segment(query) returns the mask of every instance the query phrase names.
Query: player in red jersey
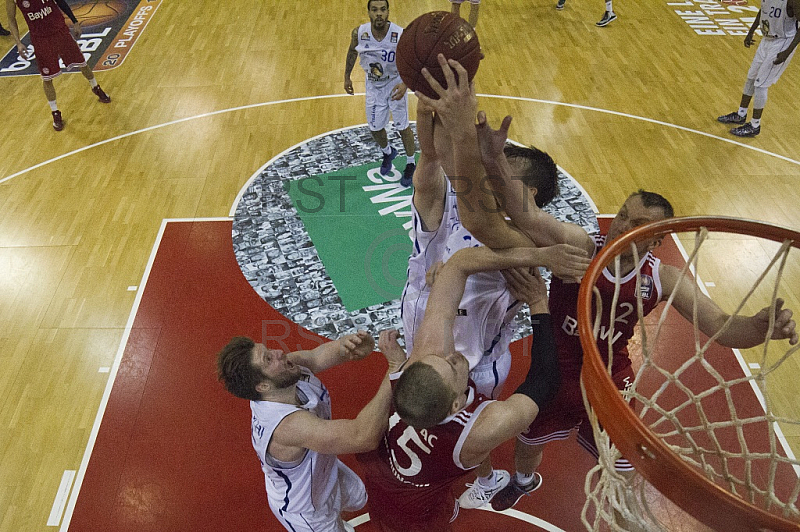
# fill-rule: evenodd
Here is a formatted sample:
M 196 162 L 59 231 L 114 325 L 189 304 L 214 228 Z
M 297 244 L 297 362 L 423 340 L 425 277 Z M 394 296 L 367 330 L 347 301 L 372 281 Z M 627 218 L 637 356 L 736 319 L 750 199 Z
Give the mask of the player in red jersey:
M 425 313 L 411 355 L 402 372 L 392 375 L 394 404 L 386 434 L 378 450 L 358 457 L 364 467 L 371 517 L 381 531 L 428 532 L 447 531 L 459 508 L 450 488 L 466 471 L 476 468 L 496 446 L 521 432 L 556 391 L 558 384 L 558 372 L 544 284 L 541 278 L 515 270 L 508 282 L 514 296 L 530 303 L 535 342 L 531 350 L 531 368 L 524 383 L 506 401 L 494 401 L 476 393 L 468 377 L 470 367 L 465 357 L 454 350 L 453 326 L 468 275 L 476 272 L 544 264 L 558 269 L 564 264 L 569 275 L 579 275 L 588 263 L 581 251 L 569 246 L 555 246 L 547 248 L 519 248 L 497 251 L 484 247 L 461 249 L 437 271 Z
M 578 430 L 578 441 L 597 457 L 597 452 L 580 391 L 580 373 L 583 355 L 577 331 L 577 297 L 579 285 L 555 278 L 551 287 L 550 300 L 562 374 L 562 385 L 555 399 L 518 439 L 515 456 L 517 473 L 508 485 L 491 500 L 492 508 L 502 510 L 511 507 L 523 496 L 541 486 L 541 476 L 535 472 L 542 459 L 543 446 L 547 442 L 568 438 L 572 430 Z M 639 190 L 628 197 L 609 227 L 608 234 L 593 238 L 577 225 L 558 221 L 525 199 L 520 184 L 509 178 L 511 172 L 499 157 L 487 157 L 484 161 L 488 174 L 504 178 L 496 190 L 503 193 L 504 205 L 516 226 L 539 245 L 568 243 L 594 254 L 606 244 L 625 232 L 646 223 L 672 217 L 674 208 L 659 194 Z M 698 298 L 698 326 L 705 335 L 714 336 L 731 316 L 702 293 L 695 294 L 694 281 L 681 278 L 680 270 L 660 262 L 651 252 L 662 242 L 660 237 L 636 243 L 642 276 L 642 299 L 645 314 L 674 294 L 673 305 L 684 318 L 692 322 L 694 298 Z M 614 333 L 612 345 L 613 360 L 612 375 L 620 390 L 631 384 L 633 377 L 627 346 L 637 322 L 636 274 L 637 264 L 632 250 L 620 254 L 620 277 L 622 286 L 615 313 L 615 327 L 609 327 L 611 309 L 605 307 L 598 344 L 602 356 L 608 361 L 608 334 Z M 763 342 L 769 327 L 769 306 L 752 316 L 738 316 L 716 341 L 722 345 L 733 348 L 750 348 Z M 782 309 L 783 300 L 778 298 L 771 339 L 788 339 L 792 345 L 799 343 L 791 309 Z M 597 282 L 603 301 L 611 301 L 615 290 L 615 274 L 607 268 Z M 508 116 L 499 131 L 491 130 L 482 117 L 478 127 L 485 130 L 482 139 L 505 138 L 511 120 Z M 620 460 L 616 465 L 620 471 L 633 470 L 628 461 Z
M 16 42 L 19 55 L 23 59 L 28 59 L 30 55 L 26 47 L 22 44 L 16 19 L 16 10 L 19 9 L 28 24 L 31 40 L 36 56 L 37 65 L 43 80 L 43 89 L 51 109 L 53 120 L 53 126 L 56 131 L 61 131 L 64 126 L 62 115 L 57 106 L 55 89 L 51 80 L 61 74 L 59 58 L 63 61 L 67 69 L 79 67 L 83 75 L 90 83 L 93 92 L 102 103 L 108 103 L 112 100 L 101 88 L 75 40 L 81 35 L 83 29 L 65 0 L 6 0 L 9 28 Z M 72 23 L 70 30 L 65 23 L 63 14 L 68 16 Z

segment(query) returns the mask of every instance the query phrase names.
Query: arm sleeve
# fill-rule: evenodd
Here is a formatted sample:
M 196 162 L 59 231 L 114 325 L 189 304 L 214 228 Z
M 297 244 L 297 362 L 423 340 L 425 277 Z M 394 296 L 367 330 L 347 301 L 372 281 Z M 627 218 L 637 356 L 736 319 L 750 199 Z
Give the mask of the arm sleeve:
M 540 410 L 553 399 L 560 385 L 560 374 L 557 351 L 554 338 L 550 314 L 545 313 L 535 315 L 531 317 L 533 328 L 533 344 L 531 348 L 531 363 L 526 379 L 517 389 L 515 393 L 523 394 L 529 397 L 536 403 Z
M 65 0 L 54 0 L 63 13 L 67 15 L 74 24 L 78 22 L 76 18 L 71 9 Z

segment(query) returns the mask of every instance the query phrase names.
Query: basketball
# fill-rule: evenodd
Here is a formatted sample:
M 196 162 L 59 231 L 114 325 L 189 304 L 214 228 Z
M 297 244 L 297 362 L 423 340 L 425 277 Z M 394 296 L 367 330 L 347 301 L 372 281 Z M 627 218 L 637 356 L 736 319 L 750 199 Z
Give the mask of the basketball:
M 123 0 L 90 0 L 78 3 L 71 6 L 73 13 L 83 27 L 90 27 L 110 23 L 124 13 L 127 7 Z
M 402 80 L 410 90 L 420 92 L 436 100 L 438 96 L 425 79 L 421 73 L 423 66 L 443 87 L 447 87 L 445 78 L 437 58 L 441 52 L 447 59 L 457 60 L 466 70 L 470 81 L 475 77 L 482 56 L 477 33 L 467 21 L 448 12 L 442 11 L 425 13 L 412 21 L 404 30 L 397 44 L 396 57 L 396 65 Z

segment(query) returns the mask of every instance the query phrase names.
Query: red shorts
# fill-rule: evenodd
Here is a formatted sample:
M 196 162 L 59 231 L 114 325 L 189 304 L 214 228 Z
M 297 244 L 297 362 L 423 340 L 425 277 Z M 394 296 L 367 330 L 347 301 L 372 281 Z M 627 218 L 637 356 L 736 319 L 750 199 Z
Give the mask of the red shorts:
M 61 70 L 58 57 L 62 59 L 67 69 L 86 66 L 86 61 L 77 43 L 65 24 L 63 31 L 54 34 L 43 36 L 31 36 L 39 72 L 44 80 L 50 80 L 61 74 Z
M 542 445 L 549 442 L 568 439 L 573 431 L 577 431 L 578 442 L 586 449 L 597 458 L 598 454 L 591 425 L 584 404 L 580 384 L 580 371 L 571 370 L 562 374 L 561 384 L 556 396 L 550 404 L 538 414 L 527 430 L 518 436 L 519 440 L 528 445 Z M 614 374 L 612 378 L 619 390 L 623 390 L 634 381 L 633 369 L 629 366 Z M 616 469 L 623 470 L 632 469 L 631 465 L 625 460 L 618 460 Z

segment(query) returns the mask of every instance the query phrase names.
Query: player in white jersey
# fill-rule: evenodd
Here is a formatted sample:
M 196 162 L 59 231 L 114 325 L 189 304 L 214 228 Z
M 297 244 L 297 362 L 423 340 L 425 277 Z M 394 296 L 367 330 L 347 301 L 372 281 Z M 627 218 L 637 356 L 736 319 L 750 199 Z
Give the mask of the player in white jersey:
M 439 122 L 437 126 L 431 109 L 420 103 L 417 110 L 417 128 L 420 145 L 419 168 L 414 177 L 414 194 L 412 202 L 412 254 L 409 260 L 408 279 L 403 294 L 402 311 L 406 348 L 409 356 L 413 350 L 415 333 L 424 316 L 431 283 L 426 281 L 426 275 L 438 262 L 447 260 L 460 249 L 482 245 L 462 225 L 459 218 L 457 197 L 444 174 L 454 172 L 452 143 Z M 480 394 L 490 398 L 498 398 L 511 366 L 509 346 L 515 330 L 513 319 L 520 305 L 510 293 L 501 274 L 496 271 L 474 274 L 468 278 L 453 328 L 456 349 L 469 361 L 470 376 Z M 538 150 L 517 147 L 508 150 L 508 157 L 543 206 L 557 194 L 557 170 L 551 158 Z M 487 459 L 478 469 L 478 480 L 459 498 L 460 505 L 465 508 L 475 508 L 485 504 L 508 482 L 509 474 L 501 470 L 493 471 L 491 460 Z M 493 208 L 489 216 L 500 216 Z
M 353 84 L 350 76 L 358 57 L 366 76 L 365 85 L 367 122 L 373 137 L 383 151 L 383 158 L 380 170 L 381 175 L 389 175 L 392 171 L 392 162 L 398 152 L 390 143 L 385 129 L 388 124 L 390 111 L 395 129 L 399 131 L 407 158 L 401 182 L 403 186 L 410 187 L 415 169 L 415 141 L 409 122 L 406 88 L 400 77 L 396 67 L 396 50 L 398 41 L 404 29 L 389 21 L 389 0 L 368 0 L 367 5 L 370 21 L 353 29 L 349 48 L 347 54 L 344 78 L 344 89 L 349 94 L 354 94 Z
M 275 516 L 287 530 L 295 532 L 341 532 L 354 530 L 340 518 L 341 511 L 355 511 L 366 504 L 366 492 L 363 483 L 356 474 L 337 458 L 337 454 L 369 451 L 376 447 L 387 425 L 391 400 L 389 382 L 387 377 L 375 396 L 354 419 L 332 420 L 330 398 L 327 389 L 314 374 L 349 360 L 360 360 L 374 350 L 374 340 L 363 330 L 310 350 L 286 353 L 278 349 L 270 349 L 248 338 L 236 337 L 217 355 L 218 376 L 229 392 L 238 397 L 250 400 L 252 441 L 264 472 L 268 502 Z M 390 371 L 394 371 L 405 359 L 390 361 Z
M 481 0 L 469 0 L 470 6 L 470 11 L 468 17 L 468 22 L 474 29 L 477 25 L 478 19 Z M 461 16 L 460 13 L 461 4 L 465 1 L 463 0 L 450 0 L 451 4 L 451 12 L 457 16 Z
M 730 124 L 743 124 L 730 130 L 732 134 L 741 137 L 752 137 L 760 134 L 762 113 L 767 100 L 768 88 L 779 79 L 793 56 L 800 39 L 798 31 L 798 9 L 800 9 L 800 0 L 762 0 L 762 6 L 744 40 L 744 46 L 749 47 L 753 44 L 755 31 L 761 25 L 762 40 L 757 49 L 745 82 L 739 110 L 719 117 L 718 121 Z M 753 114 L 750 122 L 746 122 L 747 112 L 751 99 L 753 99 Z

